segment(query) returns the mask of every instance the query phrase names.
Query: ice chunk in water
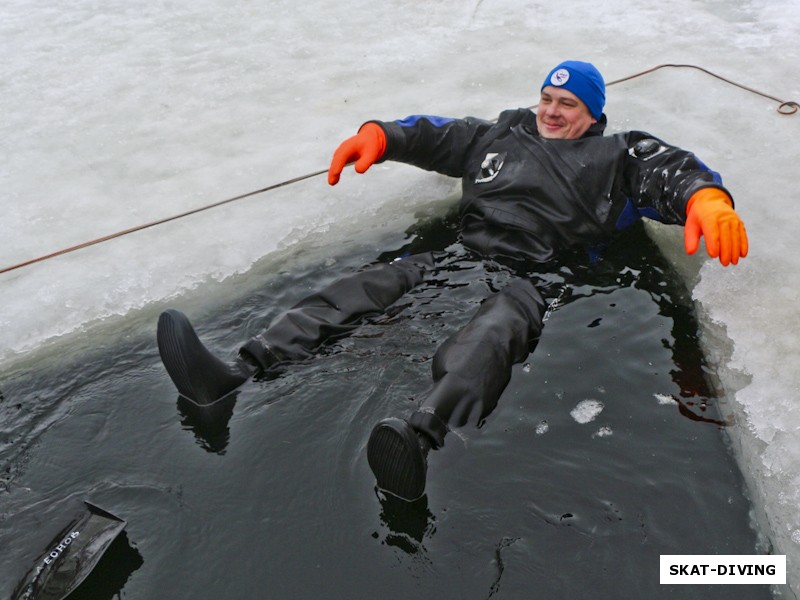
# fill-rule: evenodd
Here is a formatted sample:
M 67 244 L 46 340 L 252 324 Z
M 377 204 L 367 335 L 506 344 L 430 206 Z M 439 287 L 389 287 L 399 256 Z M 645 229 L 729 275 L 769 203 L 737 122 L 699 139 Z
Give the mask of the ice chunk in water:
M 601 413 L 604 407 L 603 403 L 598 400 L 592 399 L 587 399 L 580 402 L 570 413 L 573 418 L 579 423 L 584 424 L 591 422 Z

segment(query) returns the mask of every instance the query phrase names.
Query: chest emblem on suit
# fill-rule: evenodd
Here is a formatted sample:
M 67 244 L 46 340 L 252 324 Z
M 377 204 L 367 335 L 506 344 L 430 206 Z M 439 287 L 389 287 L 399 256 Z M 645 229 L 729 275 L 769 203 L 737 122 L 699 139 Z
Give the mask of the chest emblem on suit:
M 503 166 L 506 157 L 506 153 L 487 153 L 486 158 L 482 161 L 479 173 L 475 180 L 475 184 L 490 182 L 496 178 Z

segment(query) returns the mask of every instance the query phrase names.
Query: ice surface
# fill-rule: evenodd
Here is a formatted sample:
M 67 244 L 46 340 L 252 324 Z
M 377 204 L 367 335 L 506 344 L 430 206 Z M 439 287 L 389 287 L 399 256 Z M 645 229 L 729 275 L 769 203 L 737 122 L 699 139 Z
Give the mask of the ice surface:
M 268 1 L 258 3 L 199 0 L 193 3 L 37 2 L 5 0 L 0 8 L 0 146 L 1 255 L 0 268 L 120 230 L 326 168 L 335 145 L 368 118 L 394 118 L 416 113 L 493 117 L 503 108 L 532 105 L 545 71 L 564 57 L 594 61 L 611 81 L 665 62 L 697 64 L 783 99 L 800 100 L 800 4 L 795 0 L 679 0 L 667 3 L 594 2 L 546 3 L 512 0 L 418 2 L 350 0 L 336 3 Z M 788 554 L 791 585 L 800 596 L 800 317 L 800 256 L 793 250 L 800 223 L 796 180 L 800 116 L 779 116 L 775 103 L 691 70 L 665 70 L 609 88 L 607 111 L 611 130 L 642 129 L 695 151 L 723 176 L 749 229 L 752 254 L 734 269 L 682 254 L 679 232 L 653 229 L 666 254 L 688 274 L 706 326 L 705 341 L 738 423 L 731 432 L 761 520 L 771 528 L 776 552 Z M 326 235 L 329 241 L 404 228 L 416 208 L 452 193 L 452 180 L 387 163 L 360 177 L 348 172 L 334 189 L 321 177 L 5 274 L 0 279 L 0 362 L 24 365 L 32 349 L 110 318 L 151 310 L 197 286 L 249 272 L 258 261 Z

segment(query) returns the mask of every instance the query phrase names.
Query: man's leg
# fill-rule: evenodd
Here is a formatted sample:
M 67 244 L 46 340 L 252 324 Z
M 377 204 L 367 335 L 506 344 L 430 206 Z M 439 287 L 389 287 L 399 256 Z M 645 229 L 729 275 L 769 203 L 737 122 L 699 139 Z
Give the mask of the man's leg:
M 382 313 L 392 304 L 422 281 L 424 274 L 433 264 L 433 254 L 426 253 L 386 264 L 375 265 L 363 271 L 341 278 L 319 292 L 307 297 L 289 310 L 278 316 L 263 333 L 249 340 L 241 349 L 241 353 L 265 370 L 277 363 L 306 359 L 313 355 L 323 343 L 346 335 L 356 329 L 364 317 Z
M 381 313 L 403 295 L 421 282 L 426 270 L 433 265 L 433 256 L 429 253 L 414 256 L 388 264 L 377 265 L 338 280 L 319 292 L 308 297 L 275 319 L 263 333 L 250 340 L 241 348 L 239 358 L 231 365 L 217 358 L 203 346 L 186 316 L 175 310 L 165 311 L 159 318 L 157 340 L 163 363 L 180 394 L 199 404 L 209 404 L 230 393 L 256 372 L 267 370 L 281 363 L 308 358 L 325 342 L 352 332 L 365 316 Z
M 484 301 L 476 314 L 465 327 L 446 341 L 435 353 L 432 366 L 434 383 L 418 410 L 406 421 L 398 419 L 385 419 L 374 428 L 368 444 L 368 460 L 381 488 L 407 500 L 417 499 L 424 492 L 426 469 L 426 455 L 429 449 L 441 447 L 450 426 L 477 425 L 493 410 L 510 379 L 512 365 L 525 360 L 540 335 L 547 304 L 531 280 L 521 279 L 515 281 L 495 295 Z

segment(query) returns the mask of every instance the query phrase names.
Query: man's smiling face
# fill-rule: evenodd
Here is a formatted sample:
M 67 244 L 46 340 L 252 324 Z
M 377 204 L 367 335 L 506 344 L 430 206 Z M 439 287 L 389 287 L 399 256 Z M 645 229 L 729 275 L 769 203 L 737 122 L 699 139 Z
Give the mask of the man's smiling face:
M 552 86 L 545 86 L 541 92 L 541 96 L 537 111 L 537 127 L 541 137 L 551 139 L 576 139 L 582 136 L 596 120 L 591 115 L 586 105 L 573 93 L 565 89 Z

